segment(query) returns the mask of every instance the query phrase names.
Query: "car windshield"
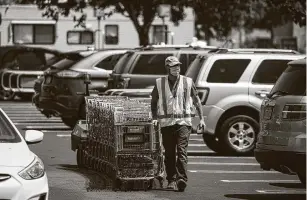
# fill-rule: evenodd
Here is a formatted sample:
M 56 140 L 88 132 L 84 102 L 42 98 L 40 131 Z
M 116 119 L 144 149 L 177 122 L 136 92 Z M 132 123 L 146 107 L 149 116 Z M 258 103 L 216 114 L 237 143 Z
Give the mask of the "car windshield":
M 71 69 L 87 69 L 94 65 L 95 64 L 100 60 L 102 60 L 111 55 L 119 54 L 119 52 L 111 52 L 105 51 L 101 51 L 92 54 L 88 56 L 84 59 L 81 60 L 73 66 L 72 67 Z
M 0 143 L 16 143 L 21 142 L 21 140 L 20 136 L 16 132 L 11 124 L 8 120 L 3 114 L 0 110 Z
M 200 70 L 207 58 L 202 55 L 198 55 L 190 65 L 188 68 L 187 73 L 186 71 L 186 76 L 192 78 L 195 83 L 198 76 Z
M 51 66 L 60 61 L 62 59 L 58 56 L 55 56 L 51 58 L 46 61 L 46 65 L 41 65 L 41 67 L 40 67 L 42 71 L 46 70 L 47 69 Z
M 64 55 L 65 58 L 63 58 L 63 57 L 56 62 L 53 63 L 51 67 L 59 69 L 67 69 L 69 68 L 81 60 L 91 55 L 96 51 L 87 51 L 85 52 L 81 52 L 77 53 L 73 52 L 71 53 L 69 52 L 65 54 Z
M 282 92 L 288 95 L 303 96 L 306 94 L 306 66 L 289 66 L 282 74 L 271 91 L 271 94 Z
M 114 68 L 114 72 L 115 74 L 119 74 L 123 73 L 123 72 L 125 68 L 125 64 L 127 64 L 127 63 L 131 57 L 131 55 L 134 53 L 130 52 L 125 53 L 122 57 L 121 57 L 117 63 Z

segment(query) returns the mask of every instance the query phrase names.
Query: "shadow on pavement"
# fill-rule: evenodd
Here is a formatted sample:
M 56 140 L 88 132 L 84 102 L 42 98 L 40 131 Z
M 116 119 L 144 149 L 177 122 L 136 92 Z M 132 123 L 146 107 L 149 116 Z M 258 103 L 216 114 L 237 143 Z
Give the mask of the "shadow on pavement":
M 112 188 L 112 180 L 111 180 L 106 176 L 102 174 L 89 169 L 81 169 L 76 165 L 61 164 L 59 165 L 55 165 L 58 166 L 57 169 L 70 171 L 79 174 L 85 178 L 86 179 L 86 183 L 85 187 L 88 192 L 98 191 L 105 190 L 111 190 Z
M 225 197 L 230 198 L 240 199 L 245 200 L 305 200 L 306 198 L 306 194 L 226 194 Z
M 268 183 L 273 186 L 286 188 L 290 188 L 295 189 L 293 188 L 302 189 L 307 187 L 300 183 Z

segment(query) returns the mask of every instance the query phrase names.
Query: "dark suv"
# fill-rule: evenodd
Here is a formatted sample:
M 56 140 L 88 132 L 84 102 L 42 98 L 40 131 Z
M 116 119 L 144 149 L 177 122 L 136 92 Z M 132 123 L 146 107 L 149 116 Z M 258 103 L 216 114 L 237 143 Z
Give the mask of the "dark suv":
M 216 47 L 207 47 L 203 48 L 187 46 L 175 46 L 171 47 L 148 47 L 136 49 L 129 51 L 119 60 L 110 76 L 108 87 L 109 89 L 134 88 L 153 88 L 156 79 L 166 74 L 164 63 L 166 58 L 169 56 L 174 56 L 178 57 L 181 63 L 181 74 L 185 74 L 190 64 L 196 57 L 200 53 L 205 53 L 210 51 L 216 49 Z
M 109 75 L 120 57 L 127 51 L 125 50 L 116 50 L 104 50 L 92 53 L 92 54 L 84 58 L 77 57 L 68 57 L 56 63 L 44 72 L 44 80 L 41 87 L 41 91 L 38 100 L 37 107 L 50 117 L 51 116 L 59 116 L 66 125 L 73 128 L 75 124 L 79 119 L 85 119 L 85 112 L 84 97 L 86 89 L 84 82 L 87 78 L 86 74 L 89 74 L 91 78 L 91 82 L 89 85 L 89 90 L 96 90 L 103 93 L 107 88 Z

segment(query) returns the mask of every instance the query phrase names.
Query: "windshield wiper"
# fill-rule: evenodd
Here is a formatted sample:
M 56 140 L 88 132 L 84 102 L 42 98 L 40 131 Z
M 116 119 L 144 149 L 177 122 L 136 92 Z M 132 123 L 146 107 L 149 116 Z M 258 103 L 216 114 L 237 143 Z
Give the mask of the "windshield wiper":
M 283 96 L 288 94 L 290 93 L 285 91 L 279 90 L 276 91 L 268 95 L 268 98 L 272 98 L 275 94 L 279 94 Z

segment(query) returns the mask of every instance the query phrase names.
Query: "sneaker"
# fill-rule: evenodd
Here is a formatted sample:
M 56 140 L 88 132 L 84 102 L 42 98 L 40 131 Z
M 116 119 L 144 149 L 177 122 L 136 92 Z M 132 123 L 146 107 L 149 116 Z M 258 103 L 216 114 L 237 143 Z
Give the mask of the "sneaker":
M 172 182 L 168 182 L 167 189 L 170 189 L 175 190 L 176 188 L 176 182 L 174 181 L 170 181 Z
M 185 189 L 187 185 L 186 181 L 182 180 L 184 179 L 179 179 L 177 182 L 178 191 L 183 192 Z

